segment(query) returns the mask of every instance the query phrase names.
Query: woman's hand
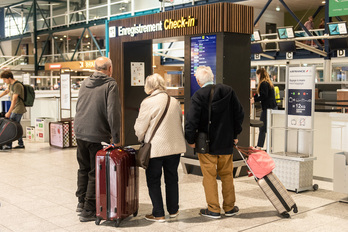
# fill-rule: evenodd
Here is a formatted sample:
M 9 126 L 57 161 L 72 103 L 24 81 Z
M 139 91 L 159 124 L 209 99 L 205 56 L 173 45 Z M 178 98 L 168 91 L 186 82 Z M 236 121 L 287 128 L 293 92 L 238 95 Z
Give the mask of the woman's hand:
M 195 143 L 193 144 L 188 144 L 191 148 L 195 148 Z
M 250 98 L 250 103 L 253 104 L 254 104 L 254 98 Z

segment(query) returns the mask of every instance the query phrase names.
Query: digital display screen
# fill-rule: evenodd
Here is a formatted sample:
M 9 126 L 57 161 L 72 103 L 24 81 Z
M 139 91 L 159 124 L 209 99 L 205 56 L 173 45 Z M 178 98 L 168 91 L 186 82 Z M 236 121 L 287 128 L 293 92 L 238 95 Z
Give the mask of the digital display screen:
M 214 75 L 214 81 L 215 83 L 216 69 L 216 35 L 204 35 L 206 36 L 191 37 L 191 86 L 190 84 L 191 96 L 200 88 L 200 87 L 197 82 L 195 77 L 195 73 L 198 67 L 201 66 L 208 66 L 211 68 Z
M 333 23 L 327 24 L 330 36 L 331 35 L 346 35 L 347 33 L 347 29 L 346 22 L 340 22 L 338 23 Z
M 278 33 L 279 39 L 286 39 L 293 38 L 295 37 L 294 32 L 292 27 L 288 27 L 284 28 L 279 28 L 277 29 Z
M 251 36 L 251 42 L 260 41 L 261 41 L 261 36 L 260 31 L 256 30 L 258 31 L 254 31 L 254 32 Z

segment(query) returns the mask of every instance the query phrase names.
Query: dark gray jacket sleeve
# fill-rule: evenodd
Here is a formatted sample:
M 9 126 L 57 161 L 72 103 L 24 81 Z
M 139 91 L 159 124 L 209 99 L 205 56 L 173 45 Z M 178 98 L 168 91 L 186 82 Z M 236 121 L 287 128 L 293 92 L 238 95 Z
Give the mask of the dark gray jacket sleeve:
M 120 141 L 120 137 L 121 117 L 121 106 L 119 96 L 118 86 L 116 83 L 112 83 L 109 87 L 109 90 L 107 100 L 107 110 L 108 122 L 110 127 L 112 139 L 113 144 L 114 143 L 119 143 Z

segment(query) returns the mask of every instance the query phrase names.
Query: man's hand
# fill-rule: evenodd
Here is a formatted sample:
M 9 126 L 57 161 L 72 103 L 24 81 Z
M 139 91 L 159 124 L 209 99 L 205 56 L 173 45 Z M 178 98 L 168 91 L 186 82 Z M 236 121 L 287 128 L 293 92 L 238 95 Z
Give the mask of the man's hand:
M 5 118 L 10 118 L 11 114 L 12 113 L 8 112 L 5 114 Z
M 234 143 L 236 146 L 239 140 L 238 139 L 234 139 Z
M 188 144 L 191 148 L 195 148 L 195 143 L 193 144 Z

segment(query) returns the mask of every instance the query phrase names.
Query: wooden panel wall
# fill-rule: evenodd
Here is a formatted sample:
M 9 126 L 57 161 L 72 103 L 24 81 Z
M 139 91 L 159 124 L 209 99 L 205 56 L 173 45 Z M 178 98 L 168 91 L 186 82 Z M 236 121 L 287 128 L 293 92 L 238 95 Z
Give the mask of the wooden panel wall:
M 123 55 L 124 51 L 123 44 L 125 42 L 156 39 L 183 36 L 187 35 L 204 34 L 223 32 L 227 32 L 247 34 L 253 34 L 253 7 L 229 3 L 217 3 L 201 6 L 199 6 L 160 13 L 149 15 L 112 21 L 109 24 L 110 27 L 115 26 L 130 27 L 141 24 L 144 25 L 158 23 L 167 19 L 178 20 L 182 17 L 186 18 L 189 16 L 196 18 L 196 27 L 183 28 L 138 34 L 133 37 L 129 36 L 122 36 L 110 39 L 110 57 L 113 63 L 113 75 L 118 83 L 120 92 L 122 107 L 123 109 L 124 84 Z M 122 130 L 124 132 L 124 124 Z

